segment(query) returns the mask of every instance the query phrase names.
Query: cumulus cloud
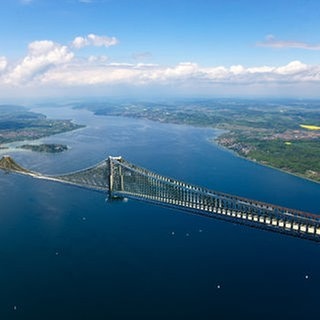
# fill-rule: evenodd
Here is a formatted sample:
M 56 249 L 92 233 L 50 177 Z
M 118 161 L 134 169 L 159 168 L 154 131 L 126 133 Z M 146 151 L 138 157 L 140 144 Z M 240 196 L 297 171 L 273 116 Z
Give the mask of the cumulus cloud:
M 217 66 L 204 67 L 197 63 L 189 61 L 167 66 L 149 63 L 143 63 L 139 62 L 133 63 L 116 62 L 106 56 L 99 56 L 93 55 L 86 57 L 76 57 L 71 47 L 47 40 L 35 41 L 29 44 L 26 56 L 17 62 L 11 62 L 5 57 L 0 57 L 0 87 L 3 91 L 6 86 L 23 90 L 30 88 L 45 90 L 47 88 L 66 90 L 70 88 L 88 88 L 88 91 L 97 88 L 105 88 L 113 86 L 131 86 L 135 88 L 145 88 L 149 86 L 156 87 L 189 88 L 186 92 L 197 91 L 204 87 L 208 89 L 218 86 L 225 88 L 234 88 L 256 86 L 263 88 L 274 87 L 281 88 L 289 85 L 309 87 L 312 82 L 317 89 L 320 83 L 320 65 L 309 65 L 297 60 L 279 66 L 265 65 L 252 66 L 248 67 L 238 64 L 230 66 L 217 65 Z M 85 37 L 91 41 L 94 41 L 95 37 Z
M 5 70 L 6 68 L 8 63 L 6 57 L 2 56 L 0 56 L 0 72 Z
M 119 43 L 118 39 L 115 37 L 101 36 L 93 34 L 90 34 L 85 37 L 79 36 L 74 39 L 72 43 L 72 47 L 79 49 L 87 46 L 91 46 L 102 47 L 102 46 L 107 47 L 113 46 Z
M 308 81 L 320 81 L 320 66 L 309 66 L 299 61 L 293 61 L 283 66 L 277 67 L 265 66 L 253 68 L 247 68 L 240 65 L 236 65 L 228 67 L 221 66 L 215 67 L 202 67 L 195 63 L 189 62 L 180 63 L 174 66 L 163 66 L 151 64 L 107 63 L 101 64 L 91 59 L 90 64 L 84 65 L 85 61 L 77 64 L 70 64 L 60 68 L 51 69 L 41 77 L 41 82 L 46 84 L 63 83 L 67 86 L 125 84 L 143 85 L 170 84 L 189 84 L 194 86 L 200 83 L 215 84 L 248 84 L 261 83 L 270 84 L 275 83 L 279 84 L 284 83 L 298 83 Z
M 245 68 L 241 65 L 235 65 L 230 67 L 230 72 L 235 75 L 237 75 L 241 74 L 245 72 Z
M 29 44 L 27 56 L 19 63 L 11 69 L 8 73 L 5 81 L 10 84 L 17 84 L 32 80 L 37 76 L 49 71 L 53 67 L 64 64 L 71 61 L 73 59 L 74 55 L 67 47 L 53 42 L 54 41 L 43 40 L 45 41 L 36 41 Z
M 307 65 L 302 63 L 299 61 L 293 61 L 288 64 L 284 66 L 276 68 L 275 71 L 277 73 L 283 75 L 289 75 L 302 73 L 309 70 Z
M 264 47 L 279 48 L 277 49 L 286 48 L 292 48 L 310 50 L 320 50 L 320 44 L 313 44 L 305 42 L 293 41 L 280 40 L 276 39 L 274 35 L 268 35 L 264 41 L 260 42 L 257 43 L 257 46 Z

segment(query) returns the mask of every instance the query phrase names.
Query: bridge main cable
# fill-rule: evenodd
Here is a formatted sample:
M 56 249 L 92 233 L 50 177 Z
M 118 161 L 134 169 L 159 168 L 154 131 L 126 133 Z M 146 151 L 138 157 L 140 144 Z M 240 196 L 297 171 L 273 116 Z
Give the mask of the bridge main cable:
M 150 202 L 204 216 L 221 219 L 266 230 L 316 241 L 320 241 L 320 216 L 318 215 L 261 202 L 215 191 L 202 187 L 187 183 L 171 178 L 163 176 L 132 164 L 120 157 L 113 158 L 109 158 L 112 169 L 112 188 L 110 188 L 110 197 L 126 197 Z
M 50 180 L 105 192 L 109 194 L 110 199 L 119 198 L 129 198 L 148 202 L 208 217 L 220 219 L 266 230 L 320 242 L 320 215 L 313 214 L 240 197 L 219 192 L 160 175 L 135 165 L 125 160 L 121 157 L 110 157 L 91 167 L 82 170 L 60 175 L 46 175 L 26 169 L 17 163 L 9 156 L 5 156 L 0 159 L 0 169 L 7 171 L 31 176 L 35 178 Z

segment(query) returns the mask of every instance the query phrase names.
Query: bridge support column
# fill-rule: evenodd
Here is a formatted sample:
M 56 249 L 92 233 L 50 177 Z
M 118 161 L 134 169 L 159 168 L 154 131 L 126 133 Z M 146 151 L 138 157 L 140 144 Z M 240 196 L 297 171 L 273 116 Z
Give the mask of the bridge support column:
M 108 159 L 109 165 L 109 197 L 112 198 L 113 196 L 114 186 L 116 182 L 115 179 L 117 178 L 117 174 L 115 166 L 114 161 L 120 161 L 121 159 L 121 157 L 111 157 L 111 155 Z M 118 175 L 120 179 L 121 190 L 123 190 L 123 176 L 121 181 L 121 174 L 118 174 Z M 121 173 L 121 171 L 120 166 L 119 168 L 119 172 L 117 173 Z

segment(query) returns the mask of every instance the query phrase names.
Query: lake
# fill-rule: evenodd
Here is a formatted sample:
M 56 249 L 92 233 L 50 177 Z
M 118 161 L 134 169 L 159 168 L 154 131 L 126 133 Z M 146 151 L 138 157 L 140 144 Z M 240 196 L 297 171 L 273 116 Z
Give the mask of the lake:
M 304 319 L 318 316 L 317 306 L 320 281 L 320 244 L 217 220 L 197 216 L 137 201 L 107 203 L 105 194 L 66 185 L 0 172 L 0 255 L 0 319 L 241 319 Z M 0 150 L 0 155 L 9 154 L 17 161 L 27 168 L 44 173 L 55 174 L 78 170 L 95 164 L 110 155 L 123 156 L 126 160 L 161 174 L 219 191 L 319 214 L 320 185 L 243 159 L 209 141 L 221 131 L 117 117 L 98 117 L 85 110 L 74 110 L 70 107 L 34 109 L 51 117 L 72 119 L 88 127 L 79 130 L 45 138 L 40 142 L 68 144 L 70 150 L 57 154 L 34 153 L 26 150 Z

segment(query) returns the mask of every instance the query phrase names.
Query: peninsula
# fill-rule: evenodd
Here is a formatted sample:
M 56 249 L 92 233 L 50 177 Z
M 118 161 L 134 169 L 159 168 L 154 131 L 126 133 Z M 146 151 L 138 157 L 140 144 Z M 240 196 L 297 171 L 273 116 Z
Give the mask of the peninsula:
M 17 141 L 30 140 L 34 140 L 48 136 L 78 129 L 84 127 L 83 125 L 75 124 L 72 120 L 58 119 L 49 119 L 44 115 L 40 113 L 36 113 L 29 111 L 26 107 L 11 105 L 0 105 L 0 148 L 2 149 L 6 148 L 4 144 Z
M 93 103 L 79 103 L 75 108 L 85 108 L 92 111 L 97 115 L 112 116 L 120 116 L 149 119 L 154 121 L 222 129 L 225 131 L 216 140 L 220 145 L 227 148 L 248 159 L 309 179 L 320 182 L 320 101 L 284 100 L 273 101 L 226 99 L 208 99 L 198 100 L 190 99 L 181 101 L 156 103 L 144 102 L 130 103 L 126 102 L 120 103 L 105 102 Z

